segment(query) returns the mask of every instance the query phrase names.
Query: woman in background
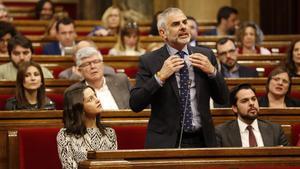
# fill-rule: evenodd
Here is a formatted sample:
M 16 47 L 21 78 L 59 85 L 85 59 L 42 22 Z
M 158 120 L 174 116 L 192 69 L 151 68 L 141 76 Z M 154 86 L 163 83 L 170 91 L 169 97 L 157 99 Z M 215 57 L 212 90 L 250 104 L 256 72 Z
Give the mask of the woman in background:
M 291 77 L 300 77 L 300 40 L 296 41 L 294 41 L 290 46 L 287 56 L 286 65 L 285 65 L 288 70 Z
M 51 0 L 39 0 L 36 5 L 35 12 L 36 19 L 43 20 L 48 20 L 52 19 L 53 16 L 55 12 L 54 9 L 54 5 Z
M 141 48 L 139 42 L 139 32 L 138 25 L 134 22 L 129 22 L 125 27 L 121 29 L 120 34 L 117 41 L 116 45 L 109 51 L 109 55 L 118 56 L 139 56 L 145 53 L 145 49 Z
M 266 86 L 266 95 L 260 98 L 259 99 L 259 105 L 262 107 L 283 108 L 290 107 L 299 107 L 300 105 L 300 101 L 289 96 L 291 91 L 292 80 L 288 73 L 288 71 L 283 67 L 277 67 L 269 74 Z
M 238 49 L 238 53 L 243 54 L 271 54 L 271 52 L 267 49 L 263 47 L 259 47 L 258 45 L 263 41 L 263 33 L 259 27 L 253 22 L 244 22 L 238 30 L 237 33 L 237 42 L 238 42 L 240 46 Z
M 102 20 L 102 26 L 96 26 L 88 36 L 111 36 L 118 35 L 120 27 L 122 26 L 123 19 L 122 16 L 121 11 L 118 7 L 112 6 L 107 9 L 106 10 L 102 16 L 101 22 Z
M 59 157 L 61 161 L 63 169 L 71 169 L 78 168 L 79 161 L 87 160 L 87 151 L 109 150 L 113 150 L 117 149 L 117 142 L 116 135 L 114 129 L 108 127 L 104 127 L 100 122 L 100 116 L 102 109 L 101 103 L 97 98 L 95 92 L 93 88 L 89 86 L 81 86 L 68 91 L 64 96 L 64 104 L 63 119 L 64 127 L 59 132 L 57 136 L 57 142 Z
M 45 94 L 45 83 L 43 74 L 40 65 L 32 61 L 28 61 L 30 62 L 25 62 L 20 65 L 18 69 L 17 75 L 16 86 L 16 96 L 7 100 L 5 108 L 7 110 L 20 110 L 25 109 L 30 110 L 45 109 L 49 110 L 51 109 L 55 109 L 55 105 L 54 102 L 49 99 Z

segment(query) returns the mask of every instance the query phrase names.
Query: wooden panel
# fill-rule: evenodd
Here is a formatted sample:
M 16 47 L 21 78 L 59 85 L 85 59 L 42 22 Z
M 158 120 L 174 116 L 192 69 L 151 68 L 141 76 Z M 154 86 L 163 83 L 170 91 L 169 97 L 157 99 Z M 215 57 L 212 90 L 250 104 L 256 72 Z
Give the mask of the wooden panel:
M 99 152 L 92 151 L 88 152 L 88 160 L 81 162 L 79 168 L 82 169 L 91 169 L 95 168 L 99 169 L 104 168 L 129 168 L 140 169 L 148 168 L 163 169 L 170 168 L 174 169 L 185 168 L 193 169 L 206 168 L 214 169 L 219 168 L 225 169 L 234 168 L 270 168 L 284 169 L 287 168 L 295 168 L 300 166 L 300 147 L 270 147 L 268 148 L 212 148 L 190 149 L 160 149 L 138 150 L 98 151 Z
M 16 134 L 10 134 L 10 141 L 7 140 L 7 135 L 8 131 L 13 131 L 19 128 L 36 127 L 51 127 L 60 128 L 63 126 L 62 119 L 62 111 L 60 110 L 50 111 L 0 111 L 0 155 L 0 168 L 7 168 L 8 162 L 13 162 L 17 161 L 17 155 L 12 155 L 17 153 L 15 149 L 18 148 L 15 146 L 16 142 Z M 110 126 L 143 125 L 147 125 L 150 114 L 150 110 L 148 109 L 141 112 L 135 113 L 130 110 L 110 111 L 106 111 L 101 113 L 101 119 L 103 124 Z M 291 134 L 291 125 L 295 124 L 300 122 L 300 108 L 278 109 L 274 109 L 262 108 L 260 112 L 260 118 L 269 120 L 276 123 L 281 124 L 285 132 L 290 140 Z M 231 110 L 232 109 L 212 109 L 212 114 L 214 123 L 218 124 L 222 123 L 227 120 L 234 119 L 235 117 Z M 9 143 L 12 144 L 8 147 Z

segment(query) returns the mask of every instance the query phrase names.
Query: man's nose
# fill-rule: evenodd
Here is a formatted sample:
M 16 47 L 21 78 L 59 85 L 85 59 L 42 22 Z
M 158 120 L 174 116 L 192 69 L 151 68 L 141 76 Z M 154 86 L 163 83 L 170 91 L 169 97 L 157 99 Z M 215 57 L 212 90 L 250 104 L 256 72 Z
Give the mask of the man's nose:
M 25 55 L 21 53 L 19 58 L 20 58 L 21 61 L 24 61 L 25 59 Z

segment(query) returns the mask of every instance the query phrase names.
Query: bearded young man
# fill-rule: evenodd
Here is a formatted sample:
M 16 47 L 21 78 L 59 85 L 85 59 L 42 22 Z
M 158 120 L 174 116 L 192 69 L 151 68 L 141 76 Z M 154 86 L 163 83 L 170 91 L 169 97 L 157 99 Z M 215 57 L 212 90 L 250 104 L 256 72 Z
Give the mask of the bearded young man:
M 17 73 L 19 64 L 23 62 L 29 61 L 32 59 L 33 49 L 31 41 L 24 36 L 19 34 L 10 39 L 8 42 L 8 52 L 10 60 L 10 62 L 0 65 L 0 80 L 12 80 L 12 81 L 16 80 Z M 44 75 L 44 78 L 53 78 L 53 76 L 51 72 L 46 68 L 45 67 L 41 67 Z
M 272 123 L 268 121 L 258 119 L 259 111 L 259 106 L 255 91 L 250 84 L 240 84 L 232 89 L 230 93 L 230 102 L 233 111 L 236 115 L 238 119 L 229 121 L 216 127 L 216 130 L 218 146 L 223 147 L 252 147 L 281 146 L 285 146 L 289 145 L 288 141 L 280 125 Z

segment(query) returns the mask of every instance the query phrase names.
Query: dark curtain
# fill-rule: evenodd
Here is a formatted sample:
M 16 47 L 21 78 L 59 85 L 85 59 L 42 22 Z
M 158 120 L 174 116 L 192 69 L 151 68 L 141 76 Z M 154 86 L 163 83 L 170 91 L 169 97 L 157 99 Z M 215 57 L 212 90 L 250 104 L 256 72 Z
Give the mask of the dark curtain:
M 262 29 L 265 34 L 299 34 L 300 32 L 300 1 L 296 0 L 260 0 L 260 24 Z

